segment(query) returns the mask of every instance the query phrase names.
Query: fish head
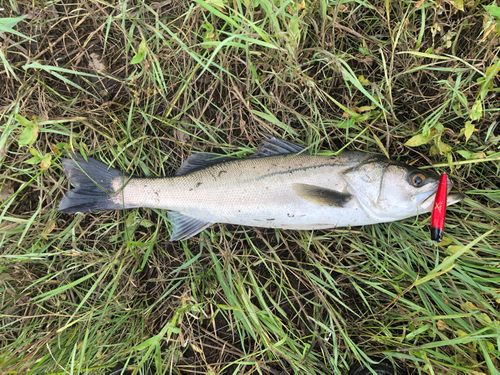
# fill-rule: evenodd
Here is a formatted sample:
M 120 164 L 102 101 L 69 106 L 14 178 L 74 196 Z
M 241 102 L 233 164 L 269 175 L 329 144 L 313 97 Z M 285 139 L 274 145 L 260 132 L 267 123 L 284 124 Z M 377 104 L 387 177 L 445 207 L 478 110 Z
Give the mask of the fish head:
M 384 157 L 377 155 L 368 158 L 358 165 L 344 171 L 344 177 L 348 185 L 348 191 L 356 197 L 359 203 L 370 216 L 381 222 L 398 220 L 431 211 L 440 181 L 440 176 L 434 172 L 421 170 L 415 167 L 402 163 L 388 160 Z M 447 198 L 447 206 L 458 202 L 463 199 L 463 194 L 449 194 Z M 448 178 L 447 190 L 448 194 L 453 186 L 453 181 Z

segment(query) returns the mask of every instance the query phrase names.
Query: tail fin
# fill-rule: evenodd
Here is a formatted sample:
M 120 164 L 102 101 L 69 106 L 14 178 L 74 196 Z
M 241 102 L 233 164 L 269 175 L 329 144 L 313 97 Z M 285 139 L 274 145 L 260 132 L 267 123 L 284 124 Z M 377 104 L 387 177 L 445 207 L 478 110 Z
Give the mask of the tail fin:
M 81 155 L 76 154 L 72 154 L 72 159 L 63 159 L 62 162 L 65 173 L 71 184 L 76 188 L 67 192 L 61 201 L 58 210 L 65 213 L 89 212 L 127 208 L 116 203 L 112 200 L 111 196 L 116 193 L 117 180 L 121 188 L 129 175 L 118 170 L 110 167 L 103 163 L 89 157 L 85 160 Z

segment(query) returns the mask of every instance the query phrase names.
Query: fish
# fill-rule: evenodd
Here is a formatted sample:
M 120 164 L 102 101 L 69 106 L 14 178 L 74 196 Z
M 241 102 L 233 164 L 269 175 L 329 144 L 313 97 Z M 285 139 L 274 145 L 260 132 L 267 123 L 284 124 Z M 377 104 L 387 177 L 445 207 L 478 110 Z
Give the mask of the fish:
M 236 158 L 207 153 L 198 153 L 190 155 L 174 176 L 153 178 L 132 176 L 92 158 L 72 153 L 61 161 L 64 171 L 74 189 L 69 190 L 61 200 L 58 210 L 63 213 L 82 213 L 135 208 L 148 208 L 168 210 L 167 215 L 172 227 L 170 241 L 184 240 L 194 236 L 216 223 L 295 230 L 322 230 L 350 226 L 361 226 L 401 220 L 431 211 L 439 182 L 439 175 L 429 171 L 388 159 L 383 155 L 353 151 L 345 151 L 335 156 L 315 156 L 308 153 L 305 146 L 279 139 L 273 136 L 267 136 L 254 154 L 246 158 Z M 447 206 L 458 202 L 464 197 L 459 192 L 447 196 Z M 453 182 L 449 180 L 447 190 L 451 190 Z

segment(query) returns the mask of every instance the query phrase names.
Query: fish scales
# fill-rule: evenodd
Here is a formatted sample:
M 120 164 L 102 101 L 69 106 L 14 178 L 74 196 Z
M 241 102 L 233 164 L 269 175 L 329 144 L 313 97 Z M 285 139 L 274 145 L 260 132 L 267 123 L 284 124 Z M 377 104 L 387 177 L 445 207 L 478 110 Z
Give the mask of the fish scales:
M 291 187 L 295 183 L 302 183 L 342 191 L 347 190 L 347 184 L 339 174 L 342 170 L 354 166 L 356 162 L 349 154 L 333 158 L 326 158 L 300 154 L 259 158 L 241 159 L 211 166 L 184 176 L 156 179 L 132 179 L 123 190 L 123 196 L 118 196 L 116 203 L 124 202 L 126 206 L 159 208 L 182 212 L 192 217 L 214 222 L 271 227 L 297 228 L 308 229 L 307 225 L 332 226 L 332 221 L 323 221 L 334 215 L 331 220 L 340 220 L 340 215 L 332 210 L 320 209 L 312 203 L 298 196 Z M 118 181 L 116 187 L 121 186 L 122 182 Z M 367 215 L 361 215 L 365 220 Z

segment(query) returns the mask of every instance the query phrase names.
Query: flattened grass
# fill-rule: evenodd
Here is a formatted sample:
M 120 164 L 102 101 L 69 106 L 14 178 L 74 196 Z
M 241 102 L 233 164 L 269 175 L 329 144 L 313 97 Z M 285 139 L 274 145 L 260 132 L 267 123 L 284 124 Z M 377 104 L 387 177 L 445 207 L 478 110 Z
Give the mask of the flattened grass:
M 1 35 L 0 110 L 0 371 L 7 373 L 120 373 L 124 368 L 139 373 L 293 373 L 316 374 L 345 373 L 355 359 L 370 363 L 388 357 L 407 373 L 450 374 L 495 374 L 500 366 L 499 288 L 500 237 L 499 136 L 497 124 L 498 39 L 495 29 L 496 17 L 480 3 L 466 4 L 464 11 L 457 10 L 458 2 L 435 3 L 291 1 L 178 1 L 155 2 L 55 2 L 34 5 L 25 1 L 2 3 L 8 29 Z M 346 148 L 381 153 L 389 157 L 448 172 L 467 197 L 448 211 L 445 241 L 438 245 L 429 242 L 429 215 L 388 224 L 312 232 L 286 231 L 215 225 L 189 241 L 169 243 L 170 224 L 164 211 L 143 209 L 95 214 L 62 215 L 56 208 L 68 185 L 59 160 L 64 149 L 73 149 L 131 173 L 146 176 L 172 175 L 192 152 L 207 151 L 246 157 L 257 144 L 264 132 L 308 145 L 310 153 L 332 155 Z

